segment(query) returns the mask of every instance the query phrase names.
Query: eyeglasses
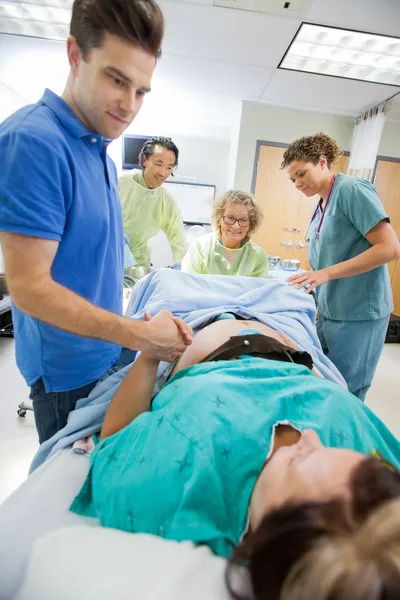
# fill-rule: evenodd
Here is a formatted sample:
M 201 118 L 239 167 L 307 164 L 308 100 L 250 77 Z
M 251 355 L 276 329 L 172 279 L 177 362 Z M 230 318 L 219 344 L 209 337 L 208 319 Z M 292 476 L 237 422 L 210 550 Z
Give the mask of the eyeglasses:
M 240 227 L 248 227 L 250 224 L 250 220 L 246 218 L 243 218 L 237 219 L 232 216 L 226 215 L 225 214 L 222 218 L 225 224 L 230 225 L 232 226 L 236 224 L 236 222 L 238 223 Z

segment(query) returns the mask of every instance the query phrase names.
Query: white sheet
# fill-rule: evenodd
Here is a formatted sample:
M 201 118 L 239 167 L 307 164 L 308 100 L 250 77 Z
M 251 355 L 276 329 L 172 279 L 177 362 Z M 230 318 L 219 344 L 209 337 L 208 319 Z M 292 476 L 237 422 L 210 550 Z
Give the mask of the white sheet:
M 79 516 L 68 511 L 70 504 L 82 485 L 88 471 L 89 459 L 86 455 L 78 455 L 68 448 L 54 456 L 41 467 L 0 506 L 0 600 L 13 600 L 22 582 L 34 542 L 45 534 L 61 527 L 82 524 L 97 525 L 97 520 Z
M 224 581 L 226 561 L 216 556 L 206 547 L 196 547 L 190 542 L 179 543 L 143 534 L 134 534 L 108 529 L 79 526 L 53 532 L 36 543 L 26 581 L 16 600 L 134 600 L 231 600 Z
M 214 556 L 207 547 L 197 548 L 190 542 L 178 543 L 147 535 L 134 535 L 100 527 L 96 519 L 84 518 L 68 511 L 70 504 L 82 485 L 88 471 L 89 456 L 75 454 L 70 448 L 62 451 L 50 459 L 40 468 L 0 506 L 0 600 L 109 600 L 115 598 L 122 600 L 136 598 L 143 600 L 226 600 L 230 598 L 225 587 L 224 578 L 225 560 Z M 244 585 L 242 578 L 238 585 Z

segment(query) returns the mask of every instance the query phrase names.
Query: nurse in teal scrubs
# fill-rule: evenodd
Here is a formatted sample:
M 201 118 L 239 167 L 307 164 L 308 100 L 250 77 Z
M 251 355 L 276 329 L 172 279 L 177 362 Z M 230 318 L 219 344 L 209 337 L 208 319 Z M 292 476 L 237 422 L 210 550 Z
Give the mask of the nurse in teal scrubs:
M 289 278 L 289 283 L 297 287 L 308 286 L 307 294 L 315 289 L 319 311 L 317 329 L 323 350 L 335 364 L 346 380 L 350 391 L 363 401 L 371 384 L 384 343 L 390 314 L 393 309 L 392 295 L 387 263 L 400 257 L 400 244 L 375 188 L 369 181 L 332 172 L 331 168 L 342 153 L 335 141 L 325 134 L 319 133 L 312 136 L 300 138 L 291 144 L 285 152 L 282 164 L 295 186 L 308 197 L 318 195 L 320 199 L 312 215 L 305 239 L 308 244 L 308 256 L 312 270 Z

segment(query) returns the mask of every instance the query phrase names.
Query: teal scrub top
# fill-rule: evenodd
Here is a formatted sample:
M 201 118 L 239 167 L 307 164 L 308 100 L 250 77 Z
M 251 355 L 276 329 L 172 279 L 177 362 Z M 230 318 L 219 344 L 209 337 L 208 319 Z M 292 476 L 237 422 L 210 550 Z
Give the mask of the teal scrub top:
M 341 174 L 337 174 L 318 239 L 316 234 L 322 214 L 320 207 L 309 229 L 309 262 L 313 270 L 320 270 L 355 257 L 372 247 L 365 236 L 382 220 L 391 221 L 386 213 L 375 188 L 369 181 Z M 330 281 L 316 288 L 316 294 L 319 311 L 325 318 L 343 321 L 359 321 L 380 319 L 389 315 L 393 309 L 393 301 L 389 273 L 387 265 L 383 265 L 366 273 L 342 279 Z
M 92 454 L 89 475 L 70 509 L 80 514 L 99 518 L 102 525 L 132 532 L 148 533 L 178 541 L 188 540 L 209 546 L 216 554 L 227 557 L 239 542 L 247 524 L 248 510 L 253 488 L 273 443 L 274 426 L 280 423 L 289 423 L 299 430 L 310 428 L 317 432 L 326 446 L 355 449 L 367 455 L 376 450 L 395 466 L 400 467 L 400 444 L 379 419 L 356 397 L 332 382 L 313 376 L 310 370 L 303 366 L 247 356 L 240 360 L 198 364 L 177 373 L 154 399 L 151 410 L 140 415 L 121 431 L 99 442 Z

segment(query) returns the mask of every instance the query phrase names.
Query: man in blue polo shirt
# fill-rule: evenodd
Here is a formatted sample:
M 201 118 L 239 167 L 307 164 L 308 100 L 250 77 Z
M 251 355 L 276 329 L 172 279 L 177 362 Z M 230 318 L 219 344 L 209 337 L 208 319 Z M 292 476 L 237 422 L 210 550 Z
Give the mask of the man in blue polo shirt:
M 148 90 L 163 36 L 163 15 L 154 0 L 75 0 L 67 45 L 70 73 L 62 98 L 47 90 L 39 103 L 19 110 L 0 126 L 0 240 L 2 244 L 7 278 L 14 305 L 13 312 L 17 363 L 31 390 L 36 423 L 41 443 L 65 426 L 69 414 L 79 399 L 87 396 L 100 377 L 120 359 L 121 347 L 146 351 L 158 358 L 169 361 L 181 355 L 191 338 L 191 331 L 180 321 L 165 310 L 146 322 L 138 322 L 122 317 L 124 236 L 121 209 L 117 191 L 116 167 L 107 154 L 107 144 L 122 134 L 137 114 Z

